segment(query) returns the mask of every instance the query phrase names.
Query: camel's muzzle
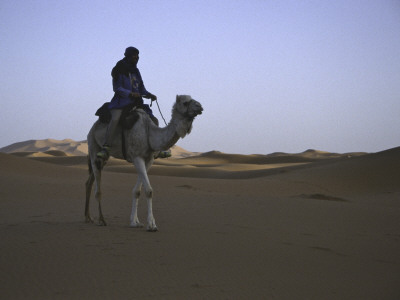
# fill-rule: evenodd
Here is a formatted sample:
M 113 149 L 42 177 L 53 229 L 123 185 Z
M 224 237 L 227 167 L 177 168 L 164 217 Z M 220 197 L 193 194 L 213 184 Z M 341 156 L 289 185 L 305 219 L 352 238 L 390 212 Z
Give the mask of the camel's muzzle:
M 200 103 L 195 100 L 192 100 L 191 109 L 192 110 L 191 115 L 194 117 L 198 115 L 202 114 L 203 109 Z

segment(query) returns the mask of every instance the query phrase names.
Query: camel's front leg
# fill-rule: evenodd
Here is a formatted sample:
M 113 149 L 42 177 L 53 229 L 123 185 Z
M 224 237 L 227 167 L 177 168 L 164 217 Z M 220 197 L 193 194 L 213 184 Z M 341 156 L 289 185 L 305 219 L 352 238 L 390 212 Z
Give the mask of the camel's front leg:
M 132 192 L 133 194 L 132 206 L 132 210 L 130 220 L 130 227 L 137 228 L 141 228 L 145 226 L 139 221 L 137 213 L 138 202 L 140 197 L 142 185 L 140 178 L 138 178 L 137 182 Z
M 147 230 L 149 231 L 153 231 L 153 232 L 158 230 L 155 221 L 153 214 L 152 207 L 152 200 L 153 192 L 147 173 L 147 169 L 143 158 L 138 157 L 134 159 L 134 163 L 138 173 L 138 180 L 142 182 L 144 187 L 146 199 L 147 199 L 148 209 Z

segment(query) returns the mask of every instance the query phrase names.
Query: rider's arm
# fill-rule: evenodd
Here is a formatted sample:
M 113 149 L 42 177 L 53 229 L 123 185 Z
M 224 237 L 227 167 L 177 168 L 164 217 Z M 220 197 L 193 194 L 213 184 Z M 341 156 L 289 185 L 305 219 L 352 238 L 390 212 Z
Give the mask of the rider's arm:
M 151 94 L 145 89 L 145 88 L 143 84 L 143 82 L 139 87 L 139 89 L 140 95 L 146 98 Z
M 132 89 L 128 88 L 130 85 L 130 83 L 129 78 L 125 78 L 125 76 L 121 74 L 120 73 L 116 79 L 113 79 L 113 91 L 121 97 L 126 98 L 132 93 Z M 125 85 L 129 84 L 128 86 Z
M 141 74 L 139 70 L 137 70 L 137 74 L 139 77 L 139 91 L 140 95 L 144 97 L 145 98 L 149 98 L 152 94 L 146 90 Z
M 142 79 L 141 82 L 139 86 L 139 91 L 141 96 L 148 99 L 156 100 L 157 98 L 156 96 L 151 93 L 147 91 L 144 85 L 144 84 Z

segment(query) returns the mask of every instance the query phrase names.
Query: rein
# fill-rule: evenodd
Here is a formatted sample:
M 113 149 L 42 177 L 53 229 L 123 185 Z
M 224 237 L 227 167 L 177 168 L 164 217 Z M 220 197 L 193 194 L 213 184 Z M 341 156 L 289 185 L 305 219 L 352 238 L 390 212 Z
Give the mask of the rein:
M 160 114 L 166 126 L 167 126 L 167 124 L 165 120 L 165 118 L 164 118 L 159 105 L 158 102 L 158 100 L 154 100 L 156 103 Z M 153 102 L 153 100 L 150 105 L 150 108 L 152 106 Z

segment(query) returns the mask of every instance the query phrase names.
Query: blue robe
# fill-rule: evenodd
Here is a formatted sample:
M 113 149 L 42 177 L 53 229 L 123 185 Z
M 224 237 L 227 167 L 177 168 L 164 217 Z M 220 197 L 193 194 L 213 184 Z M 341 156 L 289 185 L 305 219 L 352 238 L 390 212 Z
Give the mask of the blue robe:
M 128 105 L 133 103 L 133 99 L 129 97 L 131 92 L 138 93 L 142 96 L 146 96 L 150 94 L 146 89 L 143 82 L 141 75 L 138 69 L 136 69 L 136 72 L 131 73 L 127 76 L 123 74 L 119 74 L 112 80 L 113 88 L 115 93 L 113 98 L 108 106 L 109 109 L 122 109 Z M 152 110 L 150 108 L 148 104 L 142 104 L 141 107 L 144 110 L 151 116 L 153 116 Z M 141 99 L 141 103 L 143 103 L 143 99 Z

